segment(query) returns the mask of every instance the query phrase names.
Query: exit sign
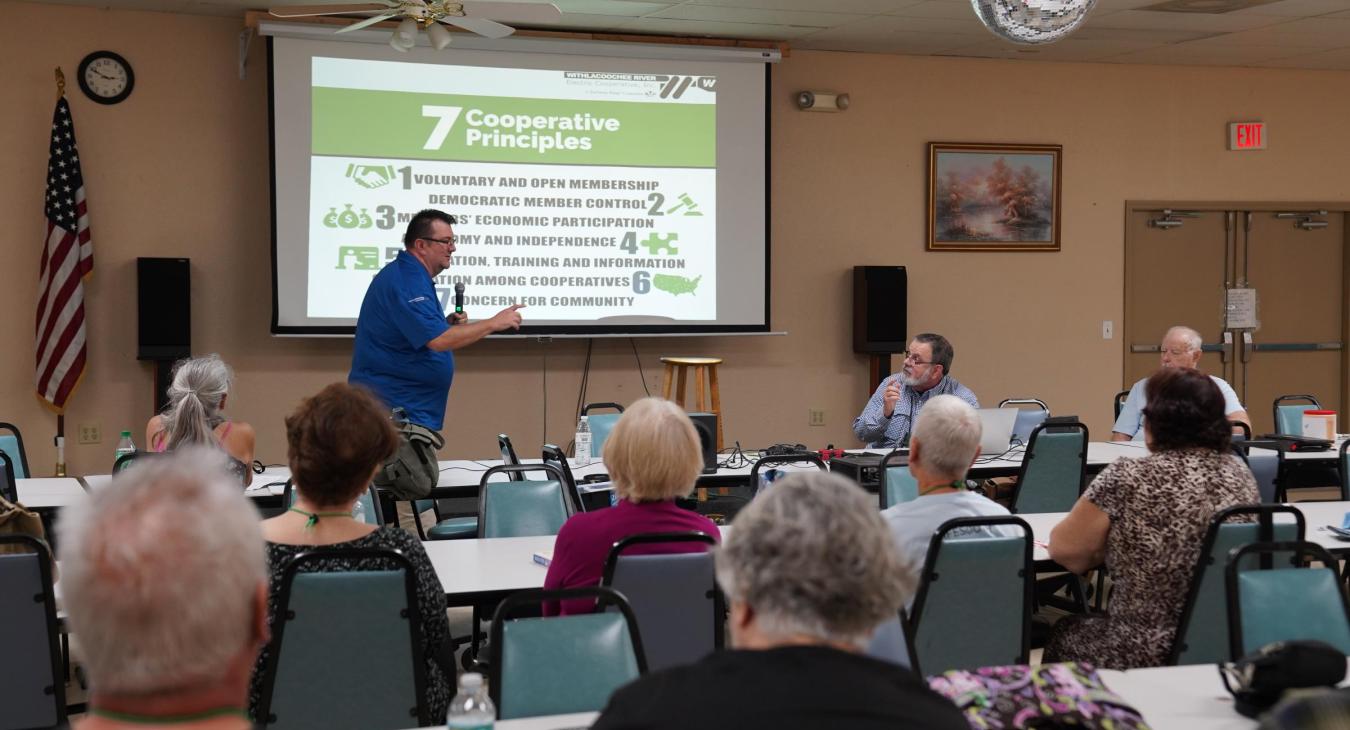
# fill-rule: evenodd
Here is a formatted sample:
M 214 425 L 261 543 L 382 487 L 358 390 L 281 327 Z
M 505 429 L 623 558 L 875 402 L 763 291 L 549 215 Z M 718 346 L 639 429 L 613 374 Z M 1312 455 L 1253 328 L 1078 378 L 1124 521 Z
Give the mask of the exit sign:
M 1266 149 L 1268 133 L 1265 122 L 1237 122 L 1228 124 L 1229 136 L 1229 142 L 1228 149 L 1236 151 Z

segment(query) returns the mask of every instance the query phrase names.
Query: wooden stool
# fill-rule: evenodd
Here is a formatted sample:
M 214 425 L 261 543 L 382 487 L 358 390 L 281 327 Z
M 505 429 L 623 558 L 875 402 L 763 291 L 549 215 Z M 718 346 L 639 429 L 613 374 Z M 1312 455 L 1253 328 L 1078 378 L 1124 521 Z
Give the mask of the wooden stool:
M 717 366 L 722 363 L 722 358 L 698 357 L 660 357 L 664 367 L 662 397 L 684 406 L 686 395 L 686 374 L 689 367 L 694 369 L 696 390 L 695 403 L 696 412 L 711 412 L 717 416 L 716 449 L 720 451 L 723 447 L 723 419 L 720 410 L 720 397 L 717 374 Z M 705 379 L 706 379 L 711 400 L 710 409 L 705 398 Z M 676 398 L 672 399 L 672 384 L 676 384 Z

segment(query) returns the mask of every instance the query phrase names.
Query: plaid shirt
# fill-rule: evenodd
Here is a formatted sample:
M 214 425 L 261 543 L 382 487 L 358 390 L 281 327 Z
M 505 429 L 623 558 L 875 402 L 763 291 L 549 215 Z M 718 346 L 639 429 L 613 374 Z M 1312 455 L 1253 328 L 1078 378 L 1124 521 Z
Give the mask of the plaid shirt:
M 908 386 L 902 386 L 900 399 L 896 403 L 892 416 L 888 419 L 884 414 L 884 398 L 886 387 L 893 381 L 899 381 L 900 375 L 894 374 L 884 379 L 853 424 L 853 431 L 858 438 L 867 443 L 867 448 L 894 448 L 910 434 L 912 422 L 923 406 L 932 396 L 946 394 L 954 395 L 978 409 L 978 401 L 973 391 L 946 375 L 932 388 L 921 393 Z

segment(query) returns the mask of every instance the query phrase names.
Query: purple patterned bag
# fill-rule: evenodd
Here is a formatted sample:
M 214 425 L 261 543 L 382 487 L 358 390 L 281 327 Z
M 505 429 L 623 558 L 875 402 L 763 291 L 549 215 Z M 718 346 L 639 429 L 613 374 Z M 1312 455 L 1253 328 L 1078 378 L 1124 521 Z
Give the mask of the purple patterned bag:
M 1085 728 L 1101 730 L 1149 730 L 1140 713 L 1114 693 L 1106 688 L 1091 665 L 1083 663 L 1058 663 L 1033 666 L 1021 665 L 986 667 L 974 670 L 955 670 L 928 678 L 930 687 L 959 707 L 973 730 L 1010 730 L 1028 728 Z

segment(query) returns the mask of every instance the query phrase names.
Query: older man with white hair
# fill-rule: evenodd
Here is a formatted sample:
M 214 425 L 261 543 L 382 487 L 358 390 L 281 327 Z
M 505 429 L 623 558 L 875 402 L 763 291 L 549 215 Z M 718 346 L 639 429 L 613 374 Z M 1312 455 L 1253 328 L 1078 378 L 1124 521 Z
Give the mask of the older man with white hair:
M 226 473 L 222 455 L 203 449 L 190 449 L 139 464 L 117 476 L 109 486 L 93 493 L 88 501 L 64 511 L 58 528 L 62 547 L 62 591 L 74 638 L 92 687 L 88 716 L 77 726 L 82 730 L 154 725 L 163 728 L 251 728 L 245 712 L 249 679 L 256 655 L 266 639 L 267 572 L 258 513 Z
M 1186 326 L 1174 326 L 1168 330 L 1161 344 L 1160 365 L 1164 368 L 1189 368 L 1196 369 L 1203 353 L 1202 347 L 1203 339 L 1199 332 Z M 1147 405 L 1145 398 L 1146 377 L 1136 382 L 1131 389 L 1113 427 L 1112 441 L 1142 441 L 1144 437 L 1143 430 L 1143 411 Z M 1225 415 L 1229 421 L 1241 422 L 1250 428 L 1250 419 L 1233 388 L 1223 379 L 1210 375 L 1210 377 L 1219 388 L 1225 399 Z
M 776 483 L 738 514 L 733 531 L 716 553 L 716 576 L 730 604 L 731 650 L 717 652 L 696 663 L 652 673 L 616 691 L 593 729 L 621 728 L 718 730 L 769 727 L 779 730 L 831 728 L 968 729 L 956 706 L 932 692 L 923 680 L 906 669 L 861 654 L 877 625 L 894 617 L 915 590 L 915 575 L 899 557 L 872 498 L 853 483 L 834 475 L 811 473 L 792 475 Z
M 881 513 L 891 530 L 901 555 L 917 570 L 921 569 L 932 537 L 939 526 L 952 519 L 962 517 L 1001 516 L 1010 514 L 1006 508 L 967 488 L 966 475 L 975 458 L 979 455 L 982 429 L 979 417 L 971 406 L 955 396 L 941 395 L 931 399 L 917 419 L 910 445 L 909 470 L 917 483 L 918 495 L 916 499 L 890 507 Z M 949 533 L 949 537 L 1014 536 L 1022 534 L 1012 527 L 962 527 Z

